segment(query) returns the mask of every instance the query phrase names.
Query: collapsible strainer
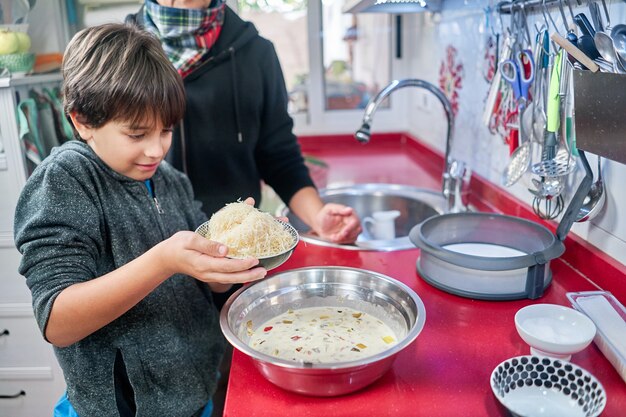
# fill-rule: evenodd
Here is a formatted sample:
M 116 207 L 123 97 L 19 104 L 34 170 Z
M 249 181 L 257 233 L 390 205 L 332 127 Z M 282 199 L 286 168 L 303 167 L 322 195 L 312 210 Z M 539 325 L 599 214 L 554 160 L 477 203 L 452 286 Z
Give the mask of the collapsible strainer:
M 429 218 L 411 231 L 410 240 L 422 250 L 417 263 L 417 269 L 423 279 L 435 287 L 454 294 L 479 299 L 508 299 L 537 298 L 549 284 L 552 278 L 549 261 L 558 257 L 564 252 L 564 245 L 546 228 L 536 223 L 516 217 L 489 213 L 465 213 L 446 214 Z
M 416 264 L 419 275 L 430 284 L 449 293 L 471 298 L 492 300 L 535 299 L 540 297 L 551 281 L 550 261 L 562 255 L 565 249 L 563 242 L 573 223 L 591 186 L 592 173 L 583 152 L 579 150 L 586 174 L 571 201 L 557 229 L 555 234 L 542 225 L 521 218 L 499 214 L 470 212 L 444 214 L 431 217 L 411 229 L 409 239 L 422 250 Z

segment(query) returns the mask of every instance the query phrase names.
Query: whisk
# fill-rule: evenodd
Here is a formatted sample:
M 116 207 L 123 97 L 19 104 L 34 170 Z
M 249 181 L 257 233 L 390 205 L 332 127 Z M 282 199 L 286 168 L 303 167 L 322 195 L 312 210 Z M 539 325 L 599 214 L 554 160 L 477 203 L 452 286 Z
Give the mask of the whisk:
M 562 195 L 564 184 L 562 177 L 541 177 L 541 180 L 535 179 L 531 179 L 536 188 L 536 190 L 528 188 L 529 190 L 534 196 L 533 202 L 532 204 L 533 210 L 537 216 L 543 219 L 550 220 L 557 218 L 560 215 L 564 208 L 564 199 Z
M 563 196 L 559 194 L 558 196 L 552 197 L 541 198 L 536 196 L 533 200 L 532 206 L 535 214 L 542 219 L 549 220 L 555 219 L 560 215 L 564 208 L 564 200 Z

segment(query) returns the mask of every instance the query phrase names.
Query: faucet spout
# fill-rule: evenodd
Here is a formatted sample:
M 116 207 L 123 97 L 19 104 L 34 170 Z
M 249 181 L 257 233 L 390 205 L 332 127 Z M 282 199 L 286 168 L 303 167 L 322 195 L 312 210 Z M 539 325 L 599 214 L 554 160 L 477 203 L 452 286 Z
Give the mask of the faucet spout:
M 450 102 L 443 92 L 436 86 L 426 81 L 419 79 L 403 79 L 401 80 L 395 80 L 385 87 L 374 97 L 369 101 L 365 109 L 361 127 L 355 132 L 355 137 L 359 142 L 364 143 L 369 142 L 371 135 L 371 127 L 374 115 L 381 102 L 395 91 L 402 88 L 409 87 L 423 88 L 433 94 L 440 102 L 445 112 L 447 123 L 446 144 L 445 149 L 444 168 L 442 178 L 442 192 L 444 197 L 448 201 L 449 209 L 453 209 L 452 199 L 455 199 L 459 196 L 453 196 L 456 186 L 456 182 L 463 179 L 458 178 L 451 172 L 452 157 L 451 159 L 452 142 L 452 138 L 454 127 L 454 116 Z
M 370 126 L 367 122 L 363 122 L 362 126 L 359 128 L 355 134 L 355 138 L 360 142 L 363 143 L 367 143 L 370 141 L 371 135 Z

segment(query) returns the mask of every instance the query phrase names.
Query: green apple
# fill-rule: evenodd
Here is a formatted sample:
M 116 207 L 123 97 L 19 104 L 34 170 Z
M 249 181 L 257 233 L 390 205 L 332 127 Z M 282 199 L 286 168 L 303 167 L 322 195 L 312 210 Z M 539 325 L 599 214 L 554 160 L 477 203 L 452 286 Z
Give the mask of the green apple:
M 18 43 L 18 51 L 16 52 L 23 53 L 27 52 L 30 50 L 31 44 L 31 40 L 28 34 L 24 32 L 15 32 L 16 37 L 17 35 Z
M 18 37 L 12 32 L 5 30 L 0 30 L 0 55 L 10 54 L 14 53 L 18 51 L 19 44 Z

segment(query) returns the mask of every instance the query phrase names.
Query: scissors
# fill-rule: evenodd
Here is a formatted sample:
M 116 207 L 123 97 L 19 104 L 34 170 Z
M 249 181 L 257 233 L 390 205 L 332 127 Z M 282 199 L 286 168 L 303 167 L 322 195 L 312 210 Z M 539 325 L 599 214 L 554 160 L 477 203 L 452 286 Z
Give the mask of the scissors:
M 513 92 L 513 97 L 520 107 L 524 107 L 529 100 L 529 93 L 530 85 L 533 81 L 535 76 L 534 71 L 535 64 L 532 52 L 528 48 L 514 53 L 512 58 L 505 60 L 500 63 L 500 69 L 502 78 L 510 84 Z

